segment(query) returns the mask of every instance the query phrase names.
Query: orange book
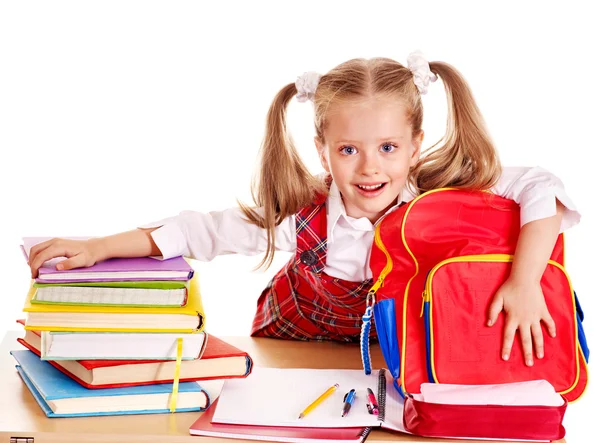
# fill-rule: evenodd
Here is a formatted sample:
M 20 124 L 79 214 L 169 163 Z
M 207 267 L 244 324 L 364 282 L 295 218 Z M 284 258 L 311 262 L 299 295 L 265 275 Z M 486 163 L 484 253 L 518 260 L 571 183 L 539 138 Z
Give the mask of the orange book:
M 172 360 L 61 360 L 59 361 L 47 361 L 52 365 L 87 388 L 106 388 L 165 383 L 172 383 L 176 362 Z M 252 369 L 252 360 L 249 354 L 213 335 L 207 334 L 207 341 L 205 350 L 200 359 L 182 361 L 180 371 L 180 381 L 191 381 L 247 377 Z M 26 330 L 24 338 L 17 339 L 19 343 L 39 356 L 41 343 L 41 335 L 39 331 L 31 330 Z M 24 320 L 18 320 L 20 324 L 24 325 Z

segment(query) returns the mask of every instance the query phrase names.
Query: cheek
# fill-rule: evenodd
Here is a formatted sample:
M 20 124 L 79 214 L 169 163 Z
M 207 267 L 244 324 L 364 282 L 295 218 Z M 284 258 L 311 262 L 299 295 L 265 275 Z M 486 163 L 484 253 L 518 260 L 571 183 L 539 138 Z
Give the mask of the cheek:
M 399 178 L 406 177 L 411 166 L 411 159 L 407 156 L 402 156 L 386 163 L 388 173 L 395 178 Z
M 387 175 L 392 181 L 393 185 L 391 189 L 395 192 L 399 192 L 405 185 L 407 181 L 409 173 L 410 168 L 410 164 L 408 160 L 400 162 L 390 162 L 390 169 L 387 170 Z
M 326 152 L 321 158 L 322 165 L 327 171 L 333 175 L 343 175 L 344 171 L 348 170 L 347 162 L 343 161 L 344 159 L 340 157 L 337 152 Z
M 321 163 L 326 170 L 331 173 L 334 170 L 339 170 L 343 168 L 344 158 L 340 156 L 338 151 L 333 148 L 327 147 L 322 151 L 320 155 Z
M 328 161 L 329 171 L 332 175 L 332 176 L 342 178 L 353 174 L 352 173 L 353 167 L 349 163 L 346 158 L 342 159 L 334 157 L 335 158 L 330 157 Z

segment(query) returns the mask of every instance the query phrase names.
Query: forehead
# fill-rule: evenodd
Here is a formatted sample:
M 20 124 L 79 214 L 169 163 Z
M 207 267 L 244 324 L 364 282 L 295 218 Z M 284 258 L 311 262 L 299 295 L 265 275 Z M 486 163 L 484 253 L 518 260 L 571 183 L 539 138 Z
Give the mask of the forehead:
M 411 128 L 407 118 L 407 109 L 402 101 L 388 98 L 369 98 L 358 101 L 333 104 L 329 109 L 326 116 L 326 124 L 324 135 L 326 139 L 339 140 L 370 141 L 385 137 L 401 135 L 410 136 Z

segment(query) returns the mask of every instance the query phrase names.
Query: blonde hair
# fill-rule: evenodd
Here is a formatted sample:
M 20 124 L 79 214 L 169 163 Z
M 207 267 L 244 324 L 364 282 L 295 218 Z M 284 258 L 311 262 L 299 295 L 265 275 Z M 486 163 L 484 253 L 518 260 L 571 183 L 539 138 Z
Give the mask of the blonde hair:
M 430 70 L 441 78 L 447 91 L 448 117 L 445 137 L 424 152 L 423 156 L 409 172 L 408 183 L 418 193 L 449 186 L 467 189 L 488 189 L 495 184 L 500 174 L 500 165 L 497 153 L 485 127 L 484 121 L 466 81 L 456 69 L 444 62 L 430 62 Z M 300 159 L 286 125 L 286 111 L 289 103 L 297 93 L 296 85 L 292 82 L 280 90 L 273 101 L 267 115 L 265 136 L 262 143 L 260 165 L 257 177 L 253 180 L 252 193 L 254 203 L 263 210 L 262 214 L 245 204 L 239 203 L 247 221 L 267 230 L 267 250 L 258 267 L 269 267 L 273 260 L 275 251 L 274 238 L 275 227 L 287 217 L 293 215 L 312 202 L 317 194 L 327 191 L 323 181 L 312 175 Z M 420 94 L 413 81 L 413 73 L 399 62 L 387 58 L 353 59 L 339 65 L 320 78 L 314 97 L 314 120 L 316 135 L 324 145 L 328 109 L 333 105 L 378 96 L 397 97 L 406 107 L 414 138 L 422 132 L 423 108 Z

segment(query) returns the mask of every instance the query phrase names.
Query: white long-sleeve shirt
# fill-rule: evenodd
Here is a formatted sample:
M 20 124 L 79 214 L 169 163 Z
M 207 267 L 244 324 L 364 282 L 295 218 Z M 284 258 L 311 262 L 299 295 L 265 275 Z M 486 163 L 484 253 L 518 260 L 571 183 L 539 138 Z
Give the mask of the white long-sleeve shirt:
M 178 215 L 141 226 L 141 228 L 158 228 L 151 234 L 164 259 L 182 255 L 204 261 L 208 261 L 219 255 L 232 254 L 255 255 L 264 253 L 267 247 L 266 230 L 245 221 L 241 210 L 236 207 L 220 211 L 205 213 L 194 211 L 183 211 Z M 326 202 L 327 214 L 327 253 L 325 271 L 330 276 L 352 281 L 362 281 L 373 277 L 369 267 L 369 261 L 375 229 L 381 218 L 374 224 L 365 217 L 357 219 L 347 215 L 337 186 L 332 182 Z M 542 168 L 505 167 L 496 186 L 492 190 L 495 194 L 513 200 L 521 206 L 520 218 L 521 226 L 532 221 L 556 215 L 556 200 L 560 201 L 566 209 L 563 216 L 560 233 L 579 222 L 580 216 L 573 203 L 566 193 L 562 182 L 555 176 Z M 275 228 L 275 250 L 292 252 L 296 251 L 296 224 L 295 215 L 290 215 Z M 408 202 L 415 197 L 406 187 L 397 202 L 386 214 L 396 209 L 402 201 Z

